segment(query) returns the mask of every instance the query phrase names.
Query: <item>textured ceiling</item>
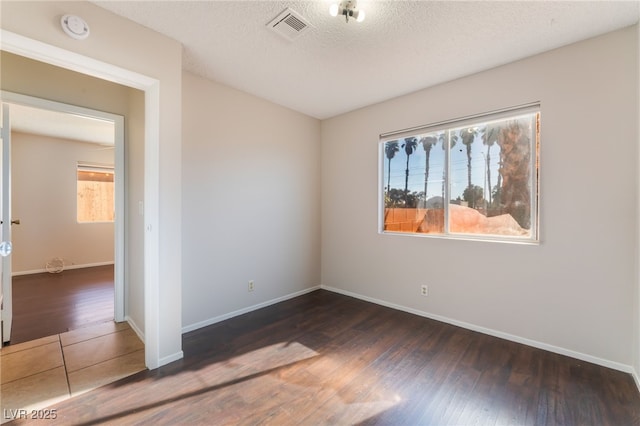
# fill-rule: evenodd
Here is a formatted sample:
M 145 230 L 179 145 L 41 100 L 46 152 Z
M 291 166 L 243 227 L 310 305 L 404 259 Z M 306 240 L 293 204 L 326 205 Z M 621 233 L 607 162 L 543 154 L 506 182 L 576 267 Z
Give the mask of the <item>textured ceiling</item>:
M 638 23 L 639 1 L 560 2 L 556 1 L 475 1 L 471 2 L 437 1 L 359 1 L 358 6 L 366 11 L 366 21 L 359 23 L 328 15 L 330 1 L 275 1 L 93 1 L 98 5 L 179 41 L 184 45 L 183 64 L 184 69 L 317 118 L 322 119 L 513 61 L 574 42 Z M 309 21 L 313 28 L 291 42 L 270 31 L 266 24 L 289 6 Z
M 183 68 L 197 74 L 315 117 L 322 119 L 490 68 L 636 23 L 639 15 L 639 1 L 560 2 L 556 1 L 513 2 L 395 1 L 358 1 L 358 7 L 366 11 L 366 20 L 361 23 L 331 17 L 328 12 L 331 1 L 93 1 L 98 5 L 179 41 L 184 45 Z M 266 24 L 289 6 L 309 21 L 313 27 L 291 42 L 270 31 Z
M 366 11 L 366 21 L 359 23 L 328 15 L 329 0 L 310 1 L 111 1 L 94 3 L 179 41 L 184 45 L 183 69 L 239 89 L 314 117 L 322 119 L 490 68 L 600 34 L 637 23 L 640 12 L 639 1 L 611 2 L 560 2 L 556 1 L 510 2 L 367 1 L 359 0 L 359 7 Z M 12 110 L 12 128 L 19 131 L 106 144 L 113 143 L 113 124 L 13 105 Z M 312 27 L 292 43 L 268 30 L 266 24 L 288 6 L 311 22 Z

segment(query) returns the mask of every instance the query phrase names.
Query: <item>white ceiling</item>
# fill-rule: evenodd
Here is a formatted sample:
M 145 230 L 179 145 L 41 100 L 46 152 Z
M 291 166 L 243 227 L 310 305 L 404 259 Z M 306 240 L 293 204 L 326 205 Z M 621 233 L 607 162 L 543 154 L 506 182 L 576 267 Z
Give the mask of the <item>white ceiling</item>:
M 526 57 L 637 23 L 640 12 L 639 1 L 569 1 L 386 1 L 360 0 L 358 6 L 366 11 L 366 21 L 359 23 L 328 15 L 330 0 L 306 1 L 93 1 L 98 5 L 179 41 L 184 45 L 183 69 L 320 119 L 326 118 Z M 313 27 L 291 42 L 270 31 L 266 25 L 288 6 L 309 21 Z
M 114 146 L 115 134 L 115 126 L 113 122 L 89 117 L 37 108 L 16 104 L 10 104 L 11 130 L 15 131 L 60 138 L 70 140 L 94 143 L 110 146 Z
M 320 119 L 326 118 L 503 64 L 636 23 L 640 15 L 640 1 L 561 2 L 557 1 L 513 2 L 396 1 L 359 0 L 358 6 L 366 11 L 366 20 L 359 23 L 328 15 L 330 0 L 304 1 L 95 1 L 102 7 L 180 41 L 184 45 L 183 68 L 189 71 Z M 64 138 L 113 145 L 113 124 L 77 116 L 13 105 L 11 109 L 13 130 Z M 292 43 L 268 30 L 267 24 L 288 6 L 311 22 L 312 27 Z

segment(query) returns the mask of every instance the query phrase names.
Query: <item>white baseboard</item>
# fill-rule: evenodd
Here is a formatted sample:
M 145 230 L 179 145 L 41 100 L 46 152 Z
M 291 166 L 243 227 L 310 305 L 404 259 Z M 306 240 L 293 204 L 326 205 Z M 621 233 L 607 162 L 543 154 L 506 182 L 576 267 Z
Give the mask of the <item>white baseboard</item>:
M 577 359 L 632 374 L 640 391 L 640 384 L 639 379 L 632 366 L 596 357 L 567 349 L 517 336 L 487 328 L 418 310 L 377 299 L 365 296 L 329 286 L 321 285 L 322 289 L 352 297 L 383 306 L 428 318 L 485 334 L 522 344 Z
M 159 364 L 158 367 L 164 366 L 165 365 L 183 358 L 184 356 L 183 351 L 179 351 L 179 352 L 173 354 L 162 358 L 159 360 Z
M 321 288 L 320 286 L 315 286 L 277 298 L 264 302 L 244 308 L 215 317 L 189 325 L 182 327 L 182 334 L 204 327 L 253 311 L 287 300 L 312 292 Z
M 165 357 L 161 358 L 159 361 L 158 367 L 162 366 L 177 360 L 182 359 L 184 356 L 183 350 L 175 353 Z M 125 316 L 125 321 L 129 323 L 130 326 L 141 340 L 142 342 L 146 344 L 144 334 L 140 327 L 136 323 L 130 316 Z M 145 360 L 145 364 L 147 364 L 147 368 L 149 367 Z M 146 354 L 146 347 L 145 349 L 145 356 Z
M 114 265 L 114 261 L 108 261 L 106 262 L 99 262 L 87 264 L 75 265 L 65 265 L 63 270 L 79 269 L 93 267 L 110 265 Z M 12 272 L 12 276 L 17 276 L 44 273 L 49 272 L 44 268 L 40 269 L 24 271 Z
M 136 323 L 130 316 L 126 315 L 124 319 L 130 326 L 143 343 L 145 343 L 145 338 L 144 333 Z
M 352 297 L 379 305 L 446 323 L 463 328 L 533 347 L 588 362 L 631 374 L 640 392 L 640 377 L 632 366 L 608 360 L 560 347 L 487 328 L 418 310 L 404 306 L 365 296 L 329 286 L 322 285 L 313 287 L 264 302 L 186 326 L 182 328 L 182 334 L 201 328 L 253 311 L 321 289 Z M 180 357 L 170 360 L 169 362 L 182 358 Z

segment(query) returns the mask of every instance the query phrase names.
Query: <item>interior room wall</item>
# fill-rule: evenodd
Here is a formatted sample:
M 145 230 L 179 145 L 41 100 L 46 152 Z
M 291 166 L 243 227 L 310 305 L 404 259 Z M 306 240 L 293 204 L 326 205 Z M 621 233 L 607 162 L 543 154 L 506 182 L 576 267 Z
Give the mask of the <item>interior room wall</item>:
M 12 258 L 12 270 L 13 274 L 45 272 L 47 263 L 56 257 L 64 259 L 65 267 L 81 267 L 112 263 L 114 259 L 114 223 L 77 223 L 77 188 L 76 169 L 78 161 L 106 164 L 114 164 L 113 150 L 107 150 L 96 144 L 61 139 L 25 133 L 12 132 L 12 217 L 21 219 L 21 224 L 13 227 L 12 240 L 15 249 Z
M 183 240 L 183 323 L 187 331 L 271 301 L 308 291 L 320 284 L 320 217 L 319 213 L 320 157 L 320 124 L 317 120 L 225 86 L 185 72 L 183 76 Z M 248 280 L 254 280 L 254 291 L 248 292 Z
M 161 87 L 160 211 L 161 269 L 159 284 L 161 321 L 160 353 L 165 361 L 180 353 L 182 322 L 182 279 L 194 279 L 185 293 L 185 310 L 190 308 L 198 291 L 205 291 L 194 314 L 184 314 L 185 326 L 197 326 L 220 317 L 314 285 L 320 264 L 312 246 L 322 243 L 321 282 L 329 288 L 576 354 L 617 367 L 640 366 L 639 320 L 637 259 L 638 163 L 637 92 L 637 28 L 623 30 L 327 120 L 321 126 L 322 143 L 321 163 L 301 162 L 321 169 L 322 202 L 300 207 L 301 215 L 285 217 L 301 221 L 290 228 L 275 220 L 275 230 L 313 228 L 300 234 L 311 239 L 310 247 L 287 232 L 256 232 L 270 244 L 239 238 L 224 230 L 214 235 L 204 226 L 205 234 L 224 242 L 215 248 L 195 235 L 191 223 L 181 217 L 181 205 L 194 207 L 196 197 L 182 181 L 182 164 L 190 168 L 195 153 L 211 154 L 210 163 L 198 158 L 193 171 L 185 169 L 184 176 L 194 185 L 200 172 L 205 178 L 225 179 L 219 172 L 232 164 L 243 171 L 242 154 L 252 149 L 275 163 L 271 151 L 263 152 L 260 144 L 226 145 L 209 130 L 224 130 L 230 141 L 245 133 L 253 135 L 253 128 L 282 131 L 262 120 L 256 107 L 244 121 L 238 108 L 230 123 L 200 124 L 181 133 L 182 102 L 185 116 L 202 117 L 201 107 L 213 108 L 221 118 L 228 118 L 223 102 L 191 93 L 182 98 L 181 47 L 178 43 L 107 12 L 87 2 L 39 2 L 2 2 L 2 27 L 13 32 L 159 79 Z M 537 100 L 542 101 L 541 244 L 536 246 L 385 236 L 377 234 L 377 142 L 379 133 L 482 112 Z M 66 12 L 81 15 L 92 25 L 92 37 L 81 42 L 66 37 L 56 25 L 58 17 Z M 275 183 L 289 180 L 272 176 L 273 170 L 293 172 L 291 168 L 269 168 L 251 157 L 250 163 L 266 173 L 250 172 L 252 179 L 235 192 L 245 195 L 252 184 L 263 190 L 262 180 Z M 203 264 L 197 267 L 208 279 L 183 271 L 182 262 L 200 249 L 212 252 L 195 254 L 197 260 L 213 264 L 216 255 L 232 262 L 219 273 Z M 266 222 L 247 202 L 231 198 L 229 211 L 243 215 L 253 231 Z M 297 243 L 303 252 L 286 262 L 290 275 L 283 286 L 275 284 L 285 256 L 270 252 L 289 253 Z M 227 88 L 184 79 L 189 85 L 225 99 Z M 233 191 L 218 189 L 219 182 L 195 185 L 214 194 L 230 195 Z M 68 96 L 90 102 L 96 99 L 75 85 Z M 221 217 L 206 192 L 200 195 L 205 211 Z M 226 164 L 205 143 L 238 156 Z M 310 170 L 300 184 L 303 188 L 318 187 Z M 37 91 L 56 91 L 43 79 L 34 81 Z M 430 285 L 429 298 L 418 297 L 420 283 Z M 247 279 L 255 279 L 256 290 L 246 295 Z M 251 258 L 266 269 L 246 269 Z M 321 219 L 314 220 L 313 206 L 322 211 Z M 235 170 L 232 174 L 238 184 L 244 178 Z M 269 145 L 276 151 L 279 143 L 269 138 Z M 312 130 L 298 130 L 312 140 Z M 308 153 L 299 152 L 295 158 L 307 158 Z M 181 152 L 181 138 L 189 139 Z M 296 195 L 302 191 L 289 182 Z
M 128 99 L 128 114 L 125 124 L 127 139 L 125 154 L 126 184 L 126 189 L 125 256 L 125 278 L 127 283 L 135 283 L 135 285 L 128 285 L 126 289 L 125 307 L 128 317 L 134 319 L 139 333 L 144 330 L 145 321 L 144 310 L 145 305 L 144 292 L 144 205 L 140 205 L 144 197 L 144 179 L 145 167 L 144 160 L 145 120 L 144 115 L 145 97 L 142 91 L 130 89 Z
M 633 335 L 638 314 L 634 299 L 637 292 L 638 235 L 638 48 L 637 27 L 631 27 L 349 113 L 322 122 L 322 286 L 455 323 L 628 371 L 634 362 Z M 540 194 L 540 245 L 524 245 L 378 234 L 378 140 L 381 133 L 492 111 L 536 101 L 541 101 Z M 429 285 L 429 297 L 420 296 L 420 284 Z
M 154 163 L 159 171 L 159 193 L 157 226 L 149 231 L 160 242 L 157 255 L 153 259 L 159 265 L 150 285 L 158 296 L 152 308 L 154 324 L 145 324 L 146 328 L 152 327 L 159 340 L 153 344 L 153 365 L 158 366 L 181 357 L 181 284 L 181 181 L 181 94 L 182 46 L 178 42 L 107 11 L 89 2 L 36 1 L 32 2 L 2 2 L 1 24 L 3 29 L 72 52 L 157 80 L 160 94 L 158 98 L 159 126 L 157 134 L 160 149 Z M 91 26 L 91 34 L 88 39 L 80 41 L 69 38 L 60 28 L 60 17 L 66 13 L 81 16 Z M 88 94 L 82 92 L 78 86 L 73 89 L 86 102 L 90 101 Z M 149 138 L 156 139 L 155 133 Z

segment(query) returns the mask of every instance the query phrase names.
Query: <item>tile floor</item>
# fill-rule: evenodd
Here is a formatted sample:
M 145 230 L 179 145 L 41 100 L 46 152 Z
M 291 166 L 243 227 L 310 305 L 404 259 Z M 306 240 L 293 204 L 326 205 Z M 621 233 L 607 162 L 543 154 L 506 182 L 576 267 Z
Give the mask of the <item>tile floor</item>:
M 117 380 L 145 369 L 144 356 L 144 345 L 127 323 L 106 322 L 92 327 L 82 328 L 24 343 L 3 347 L 0 351 L 0 410 L 4 413 L 19 409 L 32 410 L 50 406 L 55 403 Z M 8 421 L 3 414 L 1 423 Z

